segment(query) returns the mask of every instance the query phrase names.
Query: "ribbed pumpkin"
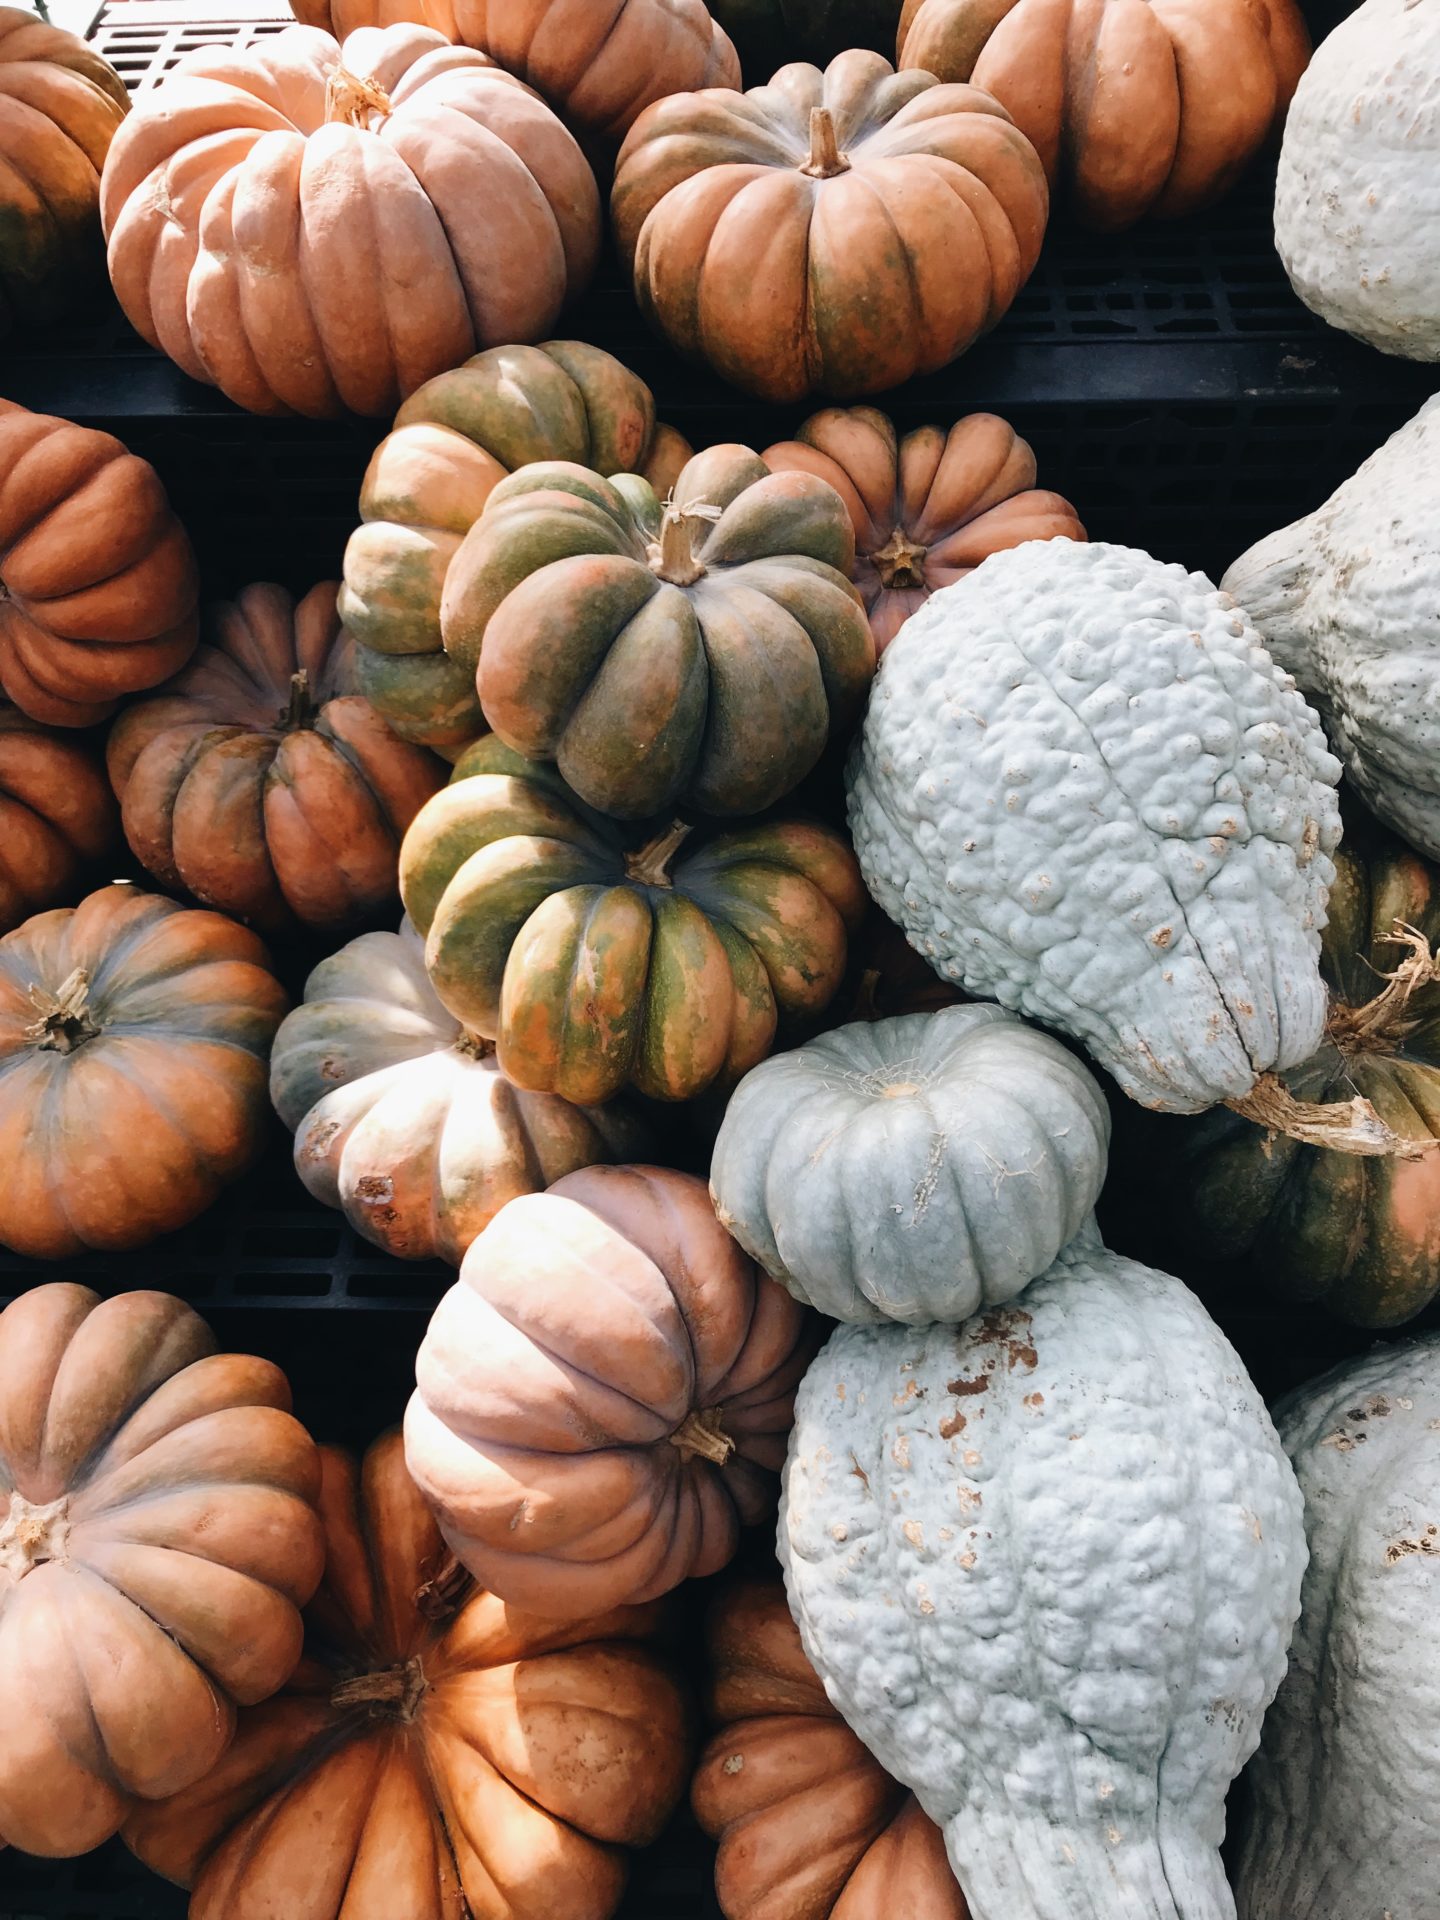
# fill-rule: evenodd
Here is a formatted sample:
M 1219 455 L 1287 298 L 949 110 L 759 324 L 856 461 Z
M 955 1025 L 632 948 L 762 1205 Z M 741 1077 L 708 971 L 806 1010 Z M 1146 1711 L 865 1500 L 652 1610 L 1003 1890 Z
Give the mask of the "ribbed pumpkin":
M 251 1162 L 263 1142 L 267 1117 L 266 1059 L 286 1001 L 258 938 L 234 922 L 121 884 L 92 893 L 76 908 L 43 912 L 0 940 L 0 1163 L 6 1168 L 6 1203 L 0 1221 L 0 1243 L 31 1257 L 62 1258 L 90 1249 L 116 1250 L 139 1245 L 196 1217 Z
M 652 1641 L 660 1622 L 658 1608 L 626 1608 L 565 1624 L 520 1613 L 472 1585 L 452 1559 L 406 1472 L 398 1433 L 377 1440 L 360 1463 L 334 1447 L 321 1449 L 327 1572 L 306 1616 L 305 1657 L 285 1692 L 241 1717 L 234 1745 L 209 1775 L 171 1801 L 134 1810 L 123 1835 L 150 1867 L 192 1889 L 190 1920 L 591 1920 L 606 1920 L 620 1901 L 626 1872 L 623 1848 L 653 1840 L 682 1790 L 690 1741 L 686 1697 Z
M 62 903 L 77 890 L 83 873 L 109 851 L 118 839 L 119 819 L 100 756 L 89 743 L 72 734 L 40 726 L 8 704 L 0 703 L 0 933 L 9 932 L 34 912 Z
M 390 912 L 397 897 L 396 870 L 400 840 L 421 806 L 445 780 L 444 765 L 423 749 L 398 739 L 357 690 L 354 643 L 339 625 L 335 583 L 321 583 L 297 604 L 281 586 L 259 582 L 210 612 L 204 643 L 178 678 L 120 716 L 111 733 L 106 758 L 131 849 L 159 882 L 266 930 L 351 930 Z
M 1305 22 L 1295 0 L 1213 0 L 1200 8 L 1180 0 L 906 0 L 899 31 L 898 64 L 954 82 L 970 81 L 999 100 L 1040 153 L 1052 189 L 1083 224 L 1103 231 L 1124 228 L 1144 216 L 1173 217 L 1192 212 L 1222 196 L 1269 138 L 1278 133 L 1311 49 Z
M 112 436 L 0 400 L 0 683 L 9 699 L 33 719 L 64 726 L 85 726 L 106 717 L 118 696 L 153 686 L 178 669 L 194 648 L 198 627 L 198 582 L 194 554 L 155 471 Z
M 100 175 L 111 140 L 130 106 L 125 84 L 111 66 L 77 37 L 36 18 L 32 11 L 0 6 L 0 268 L 0 337 L 66 316 L 75 301 L 103 276 L 103 248 L 99 216 Z
M 814 1319 L 753 1265 L 718 1224 L 701 1180 L 654 1167 L 594 1167 L 507 1205 L 475 1242 L 425 1334 L 405 1424 L 406 1460 L 453 1550 L 480 1581 L 510 1603 L 566 1619 L 657 1597 L 687 1578 L 715 1572 L 735 1554 L 741 1525 L 764 1520 L 773 1507 L 798 1382 L 819 1341 Z
M 793 439 L 770 447 L 763 456 L 771 470 L 808 472 L 828 482 L 846 502 L 855 536 L 856 556 L 851 577 L 861 590 L 879 653 L 930 594 L 962 578 L 990 554 L 1035 539 L 1086 537 L 1074 510 L 1059 494 L 1035 489 L 1036 463 L 1032 450 L 1005 421 L 991 414 L 967 415 L 948 430 L 925 426 L 900 437 L 891 421 L 875 408 L 825 409 L 804 422 Z
M 1224 1108 L 1191 1120 L 1131 1115 L 1125 1169 L 1139 1193 L 1164 1192 L 1155 1220 L 1175 1257 L 1243 1263 L 1248 1278 L 1291 1301 L 1322 1304 L 1334 1314 L 1364 1326 L 1393 1326 L 1417 1314 L 1440 1290 L 1440 1148 L 1415 1159 L 1357 1157 L 1265 1133 Z M 1325 1041 L 1309 1060 L 1283 1077 L 1296 1098 L 1320 1103 L 1363 1096 L 1403 1141 L 1440 1140 L 1440 986 L 1423 949 L 1440 944 L 1440 872 L 1347 801 L 1345 835 L 1336 853 L 1320 962 L 1330 997 Z
M 846 51 L 825 70 L 795 63 L 746 95 L 718 90 L 661 101 L 635 123 L 619 156 L 612 202 L 616 235 L 643 312 L 677 350 L 768 401 L 793 403 L 818 390 L 842 399 L 875 392 L 947 365 L 1004 314 L 1036 264 L 1049 206 L 1044 170 L 1030 142 L 992 98 L 974 88 L 941 86 L 929 73 L 895 73 L 880 54 Z
M 285 1377 L 268 1360 L 218 1353 L 212 1332 L 188 1306 L 160 1292 L 131 1292 L 105 1300 L 80 1285 L 58 1283 L 25 1292 L 0 1314 L 0 1683 L 7 1709 L 0 1747 L 0 1840 L 42 1855 L 71 1855 L 97 1845 L 119 1827 L 133 1796 L 154 1799 L 189 1786 L 220 1758 L 234 1731 L 236 1706 L 263 1700 L 287 1679 L 302 1651 L 298 1607 L 311 1597 L 322 1567 L 317 1449 L 292 1416 Z
M 442 632 L 450 658 L 475 670 L 484 717 L 506 743 L 532 758 L 551 759 L 580 798 L 613 817 L 640 820 L 681 803 L 724 817 L 759 812 L 783 796 L 813 768 L 830 737 L 844 737 L 859 715 L 876 662 L 859 595 L 848 579 L 855 546 L 844 504 L 834 489 L 809 474 L 774 474 L 744 446 L 713 446 L 687 463 L 665 505 L 646 481 L 555 463 L 528 466 L 499 484 L 450 566 L 442 604 Z
M 128 120 L 107 161 L 101 197 L 112 281 L 131 324 L 184 370 L 254 412 L 329 417 L 348 411 L 384 417 L 425 381 L 487 345 L 546 336 L 566 300 L 588 283 L 599 246 L 599 204 L 593 175 L 572 137 L 533 93 L 482 55 L 454 47 L 431 28 L 404 24 L 352 33 L 343 48 L 315 28 L 296 26 L 250 50 L 206 49 L 188 54 Z
M 452 42 L 458 38 L 454 25 L 454 10 L 450 0 L 290 0 L 291 12 L 300 23 L 325 31 L 341 41 L 357 30 L 368 27 L 384 27 L 404 23 L 421 24 L 435 29 Z
M 656 100 L 688 89 L 737 86 L 741 77 L 738 58 L 732 45 L 701 0 L 446 0 L 453 10 L 458 39 L 485 51 L 540 92 L 570 126 L 605 143 L 618 142 L 642 110 Z
M 701 1755 L 690 1795 L 696 1818 L 718 1845 L 715 1874 L 717 1900 L 727 1920 L 969 1920 L 969 1910 L 949 1865 L 942 1835 L 905 1789 L 890 1777 L 845 1724 L 806 1657 L 779 1579 L 749 1578 L 725 1588 L 711 1604 L 705 1628 L 706 1706 L 718 1729 Z
M 538 460 L 565 460 L 606 473 L 640 472 L 663 498 L 691 454 L 688 445 L 673 429 L 657 423 L 650 389 L 609 354 L 578 341 L 549 341 L 540 346 L 494 347 L 426 383 L 405 402 L 369 463 L 360 494 L 361 521 L 347 544 L 339 612 L 361 647 L 357 667 L 362 688 L 396 733 L 449 754 L 485 731 L 473 673 L 443 653 L 440 622 L 441 598 L 450 562 L 496 486 L 510 471 Z
M 494 767 L 448 786 L 421 810 L 401 849 L 401 890 L 409 915 L 426 939 L 426 963 L 437 994 L 459 1022 L 496 1043 L 500 1067 L 517 1085 L 585 1104 L 602 1103 L 628 1083 L 660 1100 L 688 1100 L 717 1080 L 737 1078 L 771 1049 L 779 1019 L 821 1012 L 844 978 L 847 933 L 864 914 L 865 896 L 853 855 L 841 835 L 822 826 L 786 819 L 708 838 L 694 854 L 680 852 L 691 828 L 679 822 L 653 836 L 626 833 L 579 805 L 551 768 L 524 764 L 495 740 L 477 747 L 469 764 Z
M 804 59 L 824 64 L 846 49 L 867 47 L 889 55 L 894 49 L 902 0 L 710 0 L 710 12 L 737 45 L 747 79 L 758 82 L 789 61 Z
M 524 1092 L 508 1080 L 495 1061 L 493 1045 L 459 1028 L 435 995 L 425 970 L 423 944 L 408 923 L 399 934 L 367 933 L 318 966 L 307 981 L 304 1004 L 285 1017 L 273 1047 L 270 1082 L 273 1104 L 295 1135 L 295 1167 L 311 1194 L 340 1210 L 356 1230 L 400 1259 L 442 1258 L 457 1266 L 471 1242 L 505 1203 L 595 1162 L 633 1158 L 646 1148 L 646 1129 L 622 1101 L 600 1109 L 575 1107 L 553 1095 Z

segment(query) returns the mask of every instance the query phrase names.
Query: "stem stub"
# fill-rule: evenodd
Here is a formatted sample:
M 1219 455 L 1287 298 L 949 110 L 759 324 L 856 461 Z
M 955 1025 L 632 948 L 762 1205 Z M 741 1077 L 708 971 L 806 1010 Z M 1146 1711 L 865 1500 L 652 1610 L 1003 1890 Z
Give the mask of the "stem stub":
M 851 163 L 839 150 L 832 113 L 828 108 L 821 106 L 811 109 L 809 128 L 810 148 L 808 160 L 800 170 L 809 177 L 820 179 L 832 178 L 850 169 Z

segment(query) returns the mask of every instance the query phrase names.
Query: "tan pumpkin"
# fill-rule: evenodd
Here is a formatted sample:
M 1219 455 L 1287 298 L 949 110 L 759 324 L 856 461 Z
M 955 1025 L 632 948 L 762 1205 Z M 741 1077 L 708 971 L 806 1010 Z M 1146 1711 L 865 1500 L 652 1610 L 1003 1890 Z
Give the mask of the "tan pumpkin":
M 458 39 L 451 0 L 290 0 L 291 12 L 300 23 L 325 31 L 342 41 L 358 29 L 408 23 L 432 27 L 452 43 Z
M 863 596 L 878 651 L 883 652 L 903 624 L 932 593 L 964 577 L 988 555 L 1033 539 L 1086 537 L 1072 506 L 1058 494 L 1035 489 L 1036 463 L 1031 449 L 1004 420 L 990 414 L 967 415 L 948 430 L 926 426 L 899 437 L 892 422 L 875 408 L 823 409 L 800 426 L 794 439 L 770 447 L 762 457 L 774 472 L 805 472 L 828 482 L 844 499 L 855 534 L 856 554 L 851 576 Z
M 718 1729 L 700 1757 L 690 1797 L 697 1820 L 718 1845 L 715 1873 L 717 1899 L 728 1920 L 969 1920 L 969 1908 L 948 1863 L 943 1837 L 910 1794 L 885 1772 L 835 1710 L 804 1652 L 779 1579 L 748 1578 L 724 1589 L 711 1604 L 705 1627 L 706 1706 Z
M 92 893 L 76 908 L 42 912 L 0 940 L 0 1163 L 6 1168 L 6 1203 L 0 1219 L 0 1243 L 32 1257 L 66 1258 L 87 1248 L 113 1250 L 140 1245 L 195 1218 L 252 1161 L 264 1141 L 267 1119 L 266 1060 L 286 1002 L 258 938 L 232 921 L 120 884 Z
M 0 400 L 0 683 L 9 699 L 33 719 L 61 726 L 85 726 L 106 717 L 119 696 L 152 686 L 178 669 L 194 648 L 198 629 L 198 579 L 194 553 L 156 472 L 112 436 Z
M 673 93 L 699 88 L 739 86 L 741 69 L 734 47 L 701 0 L 449 0 L 460 41 L 485 51 L 544 95 L 569 125 L 602 141 L 619 141 L 646 106 Z
M 653 1840 L 682 1792 L 691 1739 L 688 1701 L 654 1645 L 659 1609 L 626 1608 L 566 1624 L 522 1614 L 475 1587 L 456 1566 L 406 1473 L 398 1433 L 377 1440 L 360 1463 L 336 1448 L 322 1448 L 326 1575 L 306 1615 L 305 1657 L 286 1691 L 242 1717 L 233 1747 L 201 1782 L 164 1804 L 136 1808 L 123 1834 L 150 1867 L 192 1889 L 190 1920 L 607 1920 L 624 1890 L 626 1848 Z
M 0 1839 L 42 1855 L 70 1855 L 94 1847 L 120 1826 L 132 1796 L 154 1799 L 191 1785 L 215 1763 L 232 1737 L 236 1707 L 266 1698 L 287 1679 L 302 1651 L 299 1609 L 320 1579 L 319 1460 L 310 1438 L 290 1415 L 286 1379 L 269 1361 L 218 1352 L 210 1329 L 186 1304 L 159 1292 L 132 1292 L 105 1300 L 85 1287 L 60 1282 L 23 1293 L 0 1314 L 0 1688 L 6 1704 L 0 1751 Z
M 579 1108 L 551 1094 L 527 1092 L 511 1083 L 498 1065 L 493 1044 L 461 1028 L 439 1000 L 426 974 L 423 943 L 407 921 L 399 934 L 366 933 L 316 968 L 306 983 L 304 1004 L 288 1014 L 276 1037 L 271 1060 L 271 1101 L 295 1135 L 295 1169 L 314 1197 L 341 1210 L 354 1229 L 400 1259 L 439 1258 L 457 1266 L 473 1240 L 505 1203 L 597 1162 L 633 1158 L 648 1147 L 647 1129 L 623 1100 L 598 1108 Z
M 1083 224 L 1104 231 L 1127 227 L 1143 216 L 1177 217 L 1222 197 L 1268 139 L 1277 134 L 1312 49 L 1297 0 L 1016 0 L 906 0 L 898 35 L 898 65 L 981 87 L 1002 103 L 1039 152 L 1052 188 Z
M 896 73 L 878 53 L 848 50 L 824 70 L 796 63 L 746 94 L 718 90 L 680 95 L 651 107 L 633 126 L 619 157 L 611 203 L 616 236 L 643 312 L 678 351 L 767 400 L 792 403 L 819 389 L 840 399 L 875 392 L 947 365 L 1004 314 L 1037 262 L 1049 204 L 1043 168 L 1029 141 L 993 99 L 974 88 L 941 86 L 930 74 Z
M 506 1206 L 473 1244 L 422 1341 L 405 1427 L 407 1463 L 454 1551 L 482 1583 L 508 1601 L 564 1618 L 656 1598 L 684 1579 L 718 1571 L 735 1553 L 741 1525 L 763 1521 L 773 1509 L 797 1385 L 818 1343 L 818 1323 L 747 1258 L 716 1220 L 703 1180 L 653 1167 L 593 1167 Z
M 130 847 L 161 884 L 269 931 L 348 931 L 391 913 L 398 899 L 398 846 L 414 815 L 445 780 L 445 765 L 421 748 L 398 739 L 357 690 L 354 643 L 339 624 L 336 583 L 318 584 L 297 605 L 282 587 L 260 582 L 208 615 L 205 643 L 177 678 L 119 716 L 109 738 L 107 762 Z
M 109 144 L 130 106 L 125 85 L 112 66 L 75 36 L 38 18 L 30 10 L 0 6 L 0 265 L 0 337 L 65 316 L 75 301 L 103 277 L 103 251 L 99 215 L 99 181 Z
M 62 903 L 78 890 L 82 874 L 115 846 L 119 836 L 118 815 L 100 755 L 90 743 L 73 734 L 41 726 L 10 705 L 0 702 L 0 933 L 9 932 L 36 911 Z
M 344 47 L 314 28 L 296 26 L 240 54 L 223 48 L 190 53 L 129 118 L 107 161 L 101 197 L 112 281 L 131 324 L 189 374 L 257 413 L 389 415 L 404 396 L 483 346 L 546 336 L 565 301 L 589 281 L 600 240 L 595 179 L 574 140 L 533 92 L 479 54 L 455 47 L 428 27 L 402 24 L 352 33 Z
M 361 647 L 357 663 L 362 688 L 396 733 L 451 755 L 485 731 L 472 668 L 450 659 L 443 650 L 440 607 L 449 565 L 497 485 L 513 470 L 539 460 L 563 460 L 611 474 L 638 472 L 664 497 L 692 453 L 675 429 L 656 423 L 653 397 L 643 382 L 609 354 L 577 340 L 492 348 L 422 386 L 399 408 L 394 427 L 369 461 L 360 495 L 361 524 L 347 543 L 339 612 Z

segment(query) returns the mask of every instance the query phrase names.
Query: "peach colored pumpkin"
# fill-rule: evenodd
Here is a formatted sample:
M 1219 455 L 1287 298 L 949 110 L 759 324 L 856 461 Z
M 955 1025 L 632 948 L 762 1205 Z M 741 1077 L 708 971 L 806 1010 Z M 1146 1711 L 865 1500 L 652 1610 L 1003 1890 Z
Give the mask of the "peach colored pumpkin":
M 398 901 L 398 846 L 413 817 L 447 777 L 442 761 L 395 736 L 358 690 L 354 644 L 336 612 L 337 583 L 326 581 L 295 602 L 281 586 L 258 582 L 209 612 L 203 645 L 179 676 L 119 716 L 109 737 L 107 763 L 131 849 L 160 883 L 271 932 L 301 927 L 334 934 L 388 917 Z
M 291 11 L 300 23 L 325 31 L 342 41 L 355 31 L 367 27 L 384 27 L 406 23 L 423 25 L 438 31 L 450 42 L 457 41 L 452 0 L 290 0 Z
M 1297 0 L 1028 0 L 906 0 L 898 35 L 898 65 L 983 88 L 1002 103 L 1039 152 L 1052 188 L 1083 224 L 1103 231 L 1124 228 L 1143 216 L 1182 216 L 1220 197 L 1281 124 L 1312 47 Z
M 91 894 L 76 907 L 38 914 L 0 940 L 0 1161 L 7 1173 L 0 1242 L 30 1257 L 61 1258 L 89 1249 L 116 1250 L 140 1245 L 195 1218 L 254 1159 L 266 1136 L 266 1058 L 287 1003 L 258 938 L 234 922 L 119 883 Z
M 101 198 L 112 281 L 131 323 L 194 378 L 215 385 L 245 408 L 264 413 L 389 415 L 409 392 L 487 345 L 545 337 L 566 301 L 591 277 L 599 242 L 599 202 L 594 177 L 574 140 L 536 95 L 481 54 L 453 46 L 428 27 L 403 24 L 351 33 L 343 48 L 315 28 L 296 26 L 241 53 L 217 48 L 190 53 L 129 118 L 107 161 Z
M 35 1854 L 69 1855 L 90 1849 L 119 1828 L 131 1796 L 157 1798 L 188 1786 L 216 1763 L 235 1730 L 235 1707 L 263 1700 L 288 1678 L 302 1650 L 299 1612 L 320 1578 L 319 1459 L 310 1438 L 290 1415 L 286 1379 L 269 1361 L 218 1352 L 210 1329 L 187 1305 L 160 1292 L 132 1292 L 106 1300 L 82 1286 L 59 1282 L 22 1294 L 0 1314 L 0 1689 L 6 1708 L 0 1747 L 0 1838 Z
M 748 1259 L 717 1223 L 703 1180 L 653 1167 L 593 1167 L 507 1205 L 475 1242 L 424 1336 L 405 1428 L 407 1462 L 453 1550 L 480 1580 L 509 1602 L 565 1618 L 658 1597 L 688 1577 L 716 1571 L 734 1555 L 741 1525 L 765 1520 L 774 1504 L 797 1383 L 817 1345 L 816 1322 Z
M 805 472 L 827 481 L 844 499 L 856 537 L 856 557 L 851 576 L 863 596 L 878 651 L 883 652 L 905 621 L 934 592 L 961 579 L 990 554 L 1034 539 L 1085 537 L 1071 504 L 1056 493 L 1035 489 L 1036 461 L 1030 448 L 1005 421 L 992 414 L 967 415 L 948 430 L 925 426 L 900 437 L 887 416 L 873 408 L 825 409 L 804 422 L 792 440 L 772 445 L 762 456 L 773 471 Z
M 842 1720 L 807 1659 L 778 1578 L 740 1580 L 715 1597 L 706 1622 L 707 1708 L 718 1729 L 700 1757 L 691 1793 L 696 1818 L 718 1845 L 715 1873 L 717 1898 L 727 1920 L 969 1920 L 969 1909 L 947 1860 L 943 1836 L 905 1789 L 889 1777 Z
M 0 688 L 29 717 L 53 725 L 84 726 L 106 717 L 119 696 L 152 686 L 178 669 L 194 648 L 198 629 L 198 579 L 194 553 L 155 470 L 112 436 L 0 400 Z
M 87 739 L 31 721 L 15 707 L 0 702 L 0 934 L 11 931 L 33 913 L 75 897 L 83 873 L 108 853 L 118 840 L 118 814 L 99 753 Z
M 326 1576 L 306 1615 L 305 1657 L 286 1691 L 242 1718 L 234 1745 L 211 1774 L 168 1803 L 137 1808 L 124 1830 L 127 1843 L 152 1868 L 192 1889 L 190 1920 L 608 1920 L 625 1883 L 625 1848 L 653 1840 L 682 1792 L 691 1739 L 687 1702 L 667 1663 L 653 1648 L 659 1609 L 627 1608 L 564 1625 L 519 1613 L 473 1585 L 455 1565 L 406 1472 L 398 1433 L 377 1440 L 360 1463 L 336 1448 L 322 1448 Z

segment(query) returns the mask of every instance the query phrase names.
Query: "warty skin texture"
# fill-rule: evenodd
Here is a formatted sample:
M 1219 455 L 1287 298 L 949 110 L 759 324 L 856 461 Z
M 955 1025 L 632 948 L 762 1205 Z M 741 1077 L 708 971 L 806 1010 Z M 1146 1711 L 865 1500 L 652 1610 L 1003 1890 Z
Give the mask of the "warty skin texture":
M 956 1327 L 840 1326 L 809 1370 L 798 1397 L 778 1537 L 788 1594 L 807 1653 L 845 1719 L 942 1829 L 974 1920 L 1231 1920 L 1235 1910 L 1218 1855 L 1226 1789 L 1257 1743 L 1262 1715 L 1282 1676 L 1306 1558 L 1299 1491 L 1262 1403 L 1231 1346 L 1179 1281 L 1108 1253 L 1087 1233 L 1017 1302 Z
M 1366 0 L 1318 48 L 1289 108 L 1277 177 L 1274 227 L 1278 251 L 1300 298 L 1323 319 L 1389 354 L 1425 361 L 1440 360 L 1440 9 L 1433 0 Z
M 1231 600 L 1204 578 L 1129 548 L 1051 540 L 1000 553 L 922 607 L 884 654 L 850 772 L 850 825 L 866 884 L 877 902 L 945 978 L 1078 1038 L 1133 1098 L 1157 1110 L 1193 1113 L 1250 1093 L 1260 1072 L 1300 1064 L 1320 1043 L 1326 1002 L 1317 953 L 1341 820 L 1333 788 L 1340 774 L 1314 715 Z
M 1422 852 L 1440 859 L 1440 399 L 1437 395 L 1375 452 L 1316 512 L 1263 539 L 1232 564 L 1222 583 L 1256 624 L 1275 659 L 1315 701 L 1350 782 L 1372 810 Z
M 1289 1670 L 1266 1722 L 1264 1741 L 1250 1770 L 1251 1814 L 1237 1880 L 1240 1920 L 1440 1920 L 1440 1656 L 1434 1630 L 1440 1611 L 1440 1335 L 1378 1350 L 1300 1389 L 1277 1409 L 1277 1423 L 1302 1487 L 1311 1555 Z

